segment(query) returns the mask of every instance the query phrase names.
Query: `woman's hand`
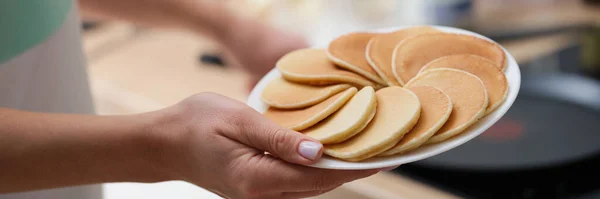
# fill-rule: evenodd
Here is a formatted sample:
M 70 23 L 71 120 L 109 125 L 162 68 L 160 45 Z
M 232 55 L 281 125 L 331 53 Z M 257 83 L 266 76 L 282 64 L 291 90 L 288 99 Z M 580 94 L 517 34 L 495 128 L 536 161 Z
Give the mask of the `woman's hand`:
M 292 32 L 287 32 L 270 27 L 265 27 L 261 30 L 265 32 L 256 39 L 263 42 L 254 47 L 255 52 L 247 54 L 250 59 L 248 59 L 244 66 L 251 74 L 251 79 L 249 83 L 250 91 L 259 82 L 261 78 L 273 68 L 275 67 L 276 63 L 281 57 L 290 52 L 299 49 L 308 47 L 308 44 L 303 37 Z
M 244 70 L 250 74 L 249 91 L 253 88 L 264 75 L 274 68 L 276 63 L 281 57 L 290 52 L 298 49 L 305 48 L 309 46 L 308 42 L 300 35 L 293 32 L 286 31 L 249 19 L 242 18 L 234 20 L 223 43 L 231 53 Z
M 202 93 L 191 97 L 170 108 L 161 111 L 161 118 L 153 131 L 161 140 L 170 140 L 164 152 L 163 166 L 169 173 L 177 179 L 188 181 L 227 198 L 297 198 L 308 197 L 322 194 L 348 182 L 375 174 L 380 170 L 368 170 L 352 171 L 319 169 L 306 166 L 315 162 L 322 156 L 323 146 L 318 142 L 303 134 L 280 127 L 249 107 L 237 101 L 216 94 Z

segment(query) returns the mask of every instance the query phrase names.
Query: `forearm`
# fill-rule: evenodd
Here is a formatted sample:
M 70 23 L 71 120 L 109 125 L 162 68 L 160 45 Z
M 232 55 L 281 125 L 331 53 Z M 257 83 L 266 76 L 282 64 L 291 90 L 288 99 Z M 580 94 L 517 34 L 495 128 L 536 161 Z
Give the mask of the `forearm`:
M 0 193 L 97 183 L 121 181 L 150 182 L 164 180 L 155 158 L 160 156 L 161 146 L 149 135 L 152 117 L 118 116 L 93 116 L 58 114 L 47 114 L 19 111 L 0 108 Z
M 105 19 L 117 19 L 153 27 L 174 27 L 183 29 L 210 37 L 214 41 L 222 45 L 223 55 L 230 55 L 236 60 L 232 66 L 240 66 L 251 74 L 251 86 L 255 85 L 260 78 L 270 71 L 280 57 L 289 52 L 307 46 L 301 37 L 286 32 L 259 21 L 254 18 L 237 14 L 227 7 L 224 0 L 79 0 L 84 15 Z
M 183 28 L 211 36 L 221 41 L 230 34 L 231 25 L 238 24 L 238 21 L 242 19 L 228 10 L 224 3 L 219 0 L 79 0 L 81 10 L 85 18 L 120 20 L 153 27 L 168 27 Z

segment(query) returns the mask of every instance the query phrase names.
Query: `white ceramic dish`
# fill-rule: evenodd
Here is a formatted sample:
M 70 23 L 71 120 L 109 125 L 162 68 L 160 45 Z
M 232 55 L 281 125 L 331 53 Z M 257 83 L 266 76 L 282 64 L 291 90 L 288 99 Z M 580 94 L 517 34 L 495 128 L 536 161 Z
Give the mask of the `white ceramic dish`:
M 509 91 L 506 100 L 496 110 L 482 118 L 476 123 L 457 136 L 439 143 L 423 146 L 404 154 L 386 157 L 375 157 L 359 162 L 349 162 L 323 155 L 323 158 L 311 166 L 313 167 L 322 168 L 344 170 L 354 170 L 380 168 L 397 166 L 427 158 L 444 152 L 463 144 L 479 135 L 489 128 L 501 118 L 508 110 L 512 105 L 518 94 L 520 88 L 521 76 L 519 67 L 513 56 L 503 48 L 507 57 L 507 66 L 505 72 L 509 86 Z M 262 78 L 261 80 L 252 91 L 247 102 L 249 106 L 262 113 L 269 107 L 260 100 L 260 96 L 267 83 L 273 79 L 281 75 L 277 69 L 275 68 Z M 438 26 L 432 26 L 442 31 L 476 36 L 493 42 L 492 40 L 479 34 L 469 31 L 452 27 Z M 376 30 L 370 32 L 389 32 L 400 29 L 410 27 L 408 26 L 389 28 Z M 325 48 L 328 44 L 318 44 L 315 48 Z

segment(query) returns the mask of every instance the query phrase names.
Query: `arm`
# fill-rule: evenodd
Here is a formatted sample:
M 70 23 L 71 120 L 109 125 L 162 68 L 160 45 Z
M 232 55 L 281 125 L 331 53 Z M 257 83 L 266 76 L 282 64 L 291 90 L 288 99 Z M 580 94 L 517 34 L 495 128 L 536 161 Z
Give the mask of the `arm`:
M 196 0 L 95 0 L 78 0 L 82 14 L 85 18 L 102 20 L 106 19 L 111 20 L 121 20 L 151 27 L 182 28 L 202 33 L 215 38 L 220 42 L 224 41 L 231 31 L 230 28 L 243 19 L 228 11 L 224 4 L 218 1 Z
M 85 16 L 100 19 L 113 19 L 126 21 L 153 27 L 159 27 L 180 28 L 212 37 L 223 46 L 227 53 L 232 55 L 243 68 L 250 73 L 250 86 L 254 86 L 263 76 L 272 69 L 279 58 L 288 52 L 309 46 L 305 40 L 298 35 L 273 28 L 250 18 L 246 18 L 231 12 L 221 0 L 79 0 L 81 9 Z
M 27 112 L 0 108 L 0 193 L 106 182 L 125 181 L 149 182 L 165 180 L 167 176 L 159 176 L 163 171 L 157 171 L 157 161 L 153 160 L 160 151 L 159 142 L 153 142 L 145 129 L 149 129 L 153 117 L 143 116 L 96 116 L 40 113 Z
M 97 116 L 39 113 L 27 112 L 0 108 L 0 193 L 109 182 L 156 182 L 174 180 L 186 181 L 229 198 L 298 198 L 319 195 L 347 182 L 375 174 L 380 170 L 362 170 L 358 171 L 342 170 L 326 170 L 302 166 L 312 164 L 322 156 L 323 146 L 315 140 L 300 133 L 282 128 L 241 102 L 215 94 L 203 93 L 188 98 L 173 106 L 152 112 L 132 115 L 112 116 Z

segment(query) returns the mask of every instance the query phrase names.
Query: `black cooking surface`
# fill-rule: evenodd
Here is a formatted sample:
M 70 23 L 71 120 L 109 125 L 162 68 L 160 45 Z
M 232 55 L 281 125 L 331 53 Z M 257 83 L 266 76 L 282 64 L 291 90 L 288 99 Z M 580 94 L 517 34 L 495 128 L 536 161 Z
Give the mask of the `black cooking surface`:
M 563 99 L 558 99 L 533 95 L 524 88 L 511 108 L 503 118 L 484 133 L 475 139 L 442 154 L 421 161 L 416 164 L 425 164 L 431 166 L 438 166 L 468 169 L 493 170 L 500 170 L 517 169 L 557 165 L 562 163 L 589 156 L 600 151 L 600 111 Z
M 393 171 L 394 172 L 423 182 L 429 185 L 463 198 L 477 198 L 494 199 L 521 198 L 525 199 L 534 198 L 546 199 L 561 198 L 600 198 L 600 192 L 598 182 L 600 163 L 600 153 L 590 158 L 550 168 L 533 168 L 524 170 L 512 171 L 497 171 L 493 172 L 485 171 L 475 171 L 464 169 L 457 169 L 435 168 L 423 166 L 416 166 L 413 164 L 404 165 Z
M 600 182 L 598 182 L 600 166 L 600 81 L 582 73 L 579 59 L 581 47 L 572 46 L 553 55 L 528 63 L 520 63 L 522 74 L 522 86 L 519 95 L 511 108 L 503 118 L 486 132 L 475 139 L 444 153 L 414 163 L 403 165 L 391 172 L 402 174 L 461 197 L 470 198 L 600 198 Z

